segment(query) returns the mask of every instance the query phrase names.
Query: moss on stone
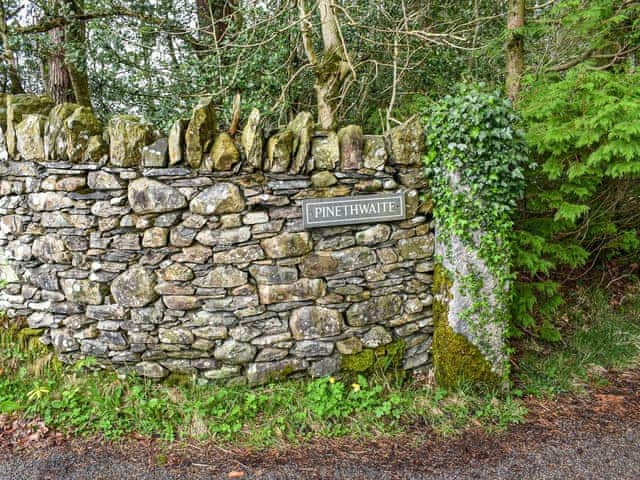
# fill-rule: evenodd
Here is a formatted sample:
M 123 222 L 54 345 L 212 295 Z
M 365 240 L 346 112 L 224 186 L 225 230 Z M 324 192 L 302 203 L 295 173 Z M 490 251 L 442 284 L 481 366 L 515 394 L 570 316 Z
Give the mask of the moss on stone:
M 405 343 L 402 339 L 398 339 L 388 344 L 377 348 L 376 347 L 375 352 L 376 361 L 375 359 L 374 369 L 379 370 L 386 371 L 390 369 L 396 369 L 400 368 L 403 360 L 405 349 Z
M 30 328 L 24 328 L 19 331 L 18 335 L 20 338 L 39 337 L 43 335 L 45 330 L 41 328 L 40 329 Z
M 348 355 L 343 355 L 341 361 L 342 370 L 349 373 L 384 373 L 390 370 L 395 370 L 401 368 L 403 358 L 405 349 L 405 344 L 402 339 L 398 339 L 388 344 L 372 349 L 365 349 L 360 352 Z
M 482 354 L 479 349 L 466 338 L 452 329 L 448 322 L 448 304 L 452 282 L 446 270 L 440 265 L 436 265 L 434 275 L 434 282 L 433 286 L 435 299 L 433 304 L 434 332 L 432 350 L 436 381 L 439 386 L 448 389 L 455 389 L 464 384 L 469 384 L 480 387 L 494 388 L 501 385 L 501 378 L 491 369 L 491 364 Z
M 191 375 L 183 373 L 172 372 L 163 380 L 164 384 L 170 387 L 186 387 L 192 385 L 193 381 Z
M 353 372 L 362 373 L 370 370 L 374 363 L 375 357 L 372 349 L 366 349 L 358 353 L 347 355 L 343 355 L 341 363 L 342 369 L 348 372 Z

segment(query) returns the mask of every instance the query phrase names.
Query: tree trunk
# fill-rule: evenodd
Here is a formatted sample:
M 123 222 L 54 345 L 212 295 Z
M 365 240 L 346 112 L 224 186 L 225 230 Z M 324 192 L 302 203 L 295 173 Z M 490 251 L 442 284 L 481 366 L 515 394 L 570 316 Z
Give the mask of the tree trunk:
M 67 67 L 76 102 L 83 106 L 92 107 L 87 71 L 86 52 L 86 30 L 83 22 L 75 22 L 65 28 L 65 41 L 81 53 L 76 56 L 77 60 L 71 61 L 65 56 L 65 61 Z M 84 8 L 84 0 L 61 0 L 66 2 L 70 5 L 73 12 L 77 15 L 83 14 Z
M 525 0 L 509 0 L 508 5 L 508 21 L 507 25 L 508 33 L 508 39 L 506 47 L 506 84 L 505 86 L 507 95 L 514 103 L 517 101 L 520 90 L 521 82 L 524 71 L 524 38 L 522 30 L 525 24 Z
M 309 60 L 314 69 L 316 79 L 314 86 L 316 92 L 318 113 L 318 123 L 321 129 L 331 130 L 335 128 L 337 123 L 336 112 L 339 103 L 341 91 L 350 73 L 350 69 L 346 51 L 343 44 L 338 21 L 334 6 L 333 0 L 318 0 L 318 7 L 320 18 L 323 54 L 319 59 L 313 50 L 311 21 L 306 6 L 306 0 L 299 0 L 299 6 L 303 44 Z
M 48 70 L 48 80 L 47 89 L 49 94 L 54 100 L 56 104 L 76 101 L 70 79 L 68 70 L 65 64 L 64 47 L 64 29 L 60 27 L 54 29 L 49 32 L 49 37 L 53 46 L 53 49 L 50 54 L 47 62 Z
M 0 1 L 0 39 L 2 43 L 3 51 L 3 57 L 6 63 L 8 76 L 11 84 L 10 93 L 15 94 L 24 93 L 21 80 L 17 66 L 17 62 L 10 44 L 7 28 L 7 21 L 4 1 Z

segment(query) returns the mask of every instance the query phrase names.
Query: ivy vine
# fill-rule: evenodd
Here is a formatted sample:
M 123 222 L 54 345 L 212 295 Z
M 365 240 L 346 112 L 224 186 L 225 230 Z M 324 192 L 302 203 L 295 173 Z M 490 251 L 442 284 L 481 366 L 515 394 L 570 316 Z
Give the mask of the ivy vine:
M 456 95 L 451 95 L 429 106 L 424 113 L 427 153 L 425 157 L 426 173 L 429 179 L 440 243 L 444 242 L 443 254 L 453 261 L 456 254 L 452 251 L 450 239 L 456 237 L 464 244 L 465 248 L 481 259 L 495 283 L 493 291 L 488 294 L 482 282 L 482 272 L 473 266 L 469 267 L 469 274 L 454 278 L 461 286 L 461 291 L 472 300 L 471 305 L 463 315 L 469 317 L 467 323 L 480 347 L 485 340 L 487 323 L 502 322 L 506 329 L 509 321 L 509 284 L 511 280 L 513 215 L 525 189 L 525 173 L 529 164 L 523 132 L 519 128 L 519 118 L 509 101 L 500 94 L 485 91 L 482 86 L 465 85 L 459 85 Z

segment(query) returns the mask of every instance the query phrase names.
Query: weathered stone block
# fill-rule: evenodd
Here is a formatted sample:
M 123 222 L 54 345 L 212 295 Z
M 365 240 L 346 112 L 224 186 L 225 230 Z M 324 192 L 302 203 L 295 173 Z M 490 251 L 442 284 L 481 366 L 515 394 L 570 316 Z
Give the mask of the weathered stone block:
M 258 385 L 284 379 L 294 373 L 305 370 L 308 365 L 305 360 L 297 358 L 289 358 L 275 362 L 261 363 L 255 363 L 248 366 L 247 373 L 247 378 L 250 385 Z
M 112 118 L 109 123 L 110 157 L 111 164 L 118 167 L 132 167 L 140 165 L 142 157 L 143 148 L 151 142 L 152 134 L 150 125 L 143 123 L 138 117 L 127 115 L 120 115 Z
M 384 137 L 376 135 L 364 135 L 363 152 L 364 168 L 375 170 L 384 170 L 385 164 L 387 160 L 387 152 Z
M 72 192 L 77 191 L 83 189 L 87 184 L 87 180 L 83 177 L 66 177 L 57 181 L 55 187 L 56 190 L 60 190 L 68 192 Z
M 318 252 L 312 253 L 306 256 L 300 265 L 301 276 L 313 278 L 324 277 L 333 275 L 344 272 L 365 268 L 376 263 L 376 255 L 374 251 L 366 247 L 356 247 L 348 249 L 330 252 Z
M 340 334 L 343 320 L 342 314 L 338 311 L 322 307 L 303 307 L 292 311 L 290 319 L 290 328 L 294 338 L 297 340 L 322 338 L 335 336 Z
M 312 156 L 314 169 L 319 170 L 327 170 L 332 171 L 336 169 L 340 158 L 340 152 L 338 136 L 335 132 L 329 132 L 324 136 L 315 136 L 312 142 Z
M 242 211 L 245 206 L 245 199 L 237 186 L 231 183 L 223 182 L 215 185 L 207 189 L 194 198 L 190 204 L 190 208 L 193 213 L 205 215 L 219 215 L 229 213 L 237 213 Z
M 136 364 L 135 369 L 138 375 L 149 378 L 156 379 L 160 379 L 164 378 L 169 375 L 169 371 L 160 365 L 160 364 L 153 362 L 146 361 Z
M 47 119 L 45 116 L 36 114 L 25 115 L 23 120 L 15 127 L 17 150 L 23 160 L 30 161 L 45 161 L 44 140 L 45 126 Z
M 251 229 L 248 227 L 240 227 L 242 228 L 219 229 L 211 230 L 209 229 L 203 230 L 197 234 L 196 239 L 200 244 L 211 246 L 217 246 L 232 245 L 248 241 L 251 237 Z
M 368 348 L 374 348 L 391 343 L 393 340 L 392 336 L 384 327 L 380 326 L 375 326 L 366 333 L 362 339 L 363 345 Z
M 225 342 L 215 350 L 214 355 L 215 359 L 224 362 L 234 364 L 243 364 L 251 362 L 254 358 L 256 354 L 256 347 L 249 344 L 243 343 L 232 339 Z
M 94 190 L 119 190 L 124 188 L 125 184 L 117 175 L 105 171 L 100 170 L 89 172 L 88 177 L 88 187 Z
M 139 214 L 168 212 L 186 207 L 187 203 L 185 198 L 178 189 L 157 181 L 146 178 L 141 178 L 129 183 L 128 194 L 129 203 L 134 211 Z
M 432 257 L 434 253 L 434 235 L 426 235 L 423 236 L 399 240 L 398 245 L 398 252 L 403 260 L 414 260 Z
M 169 132 L 168 143 L 169 166 L 175 165 L 181 162 L 185 157 L 184 153 L 185 151 L 185 132 L 188 125 L 188 121 L 183 119 L 178 119 L 173 125 Z
M 318 361 L 314 362 L 309 369 L 309 374 L 314 378 L 326 377 L 327 376 L 332 375 L 340 370 L 341 362 L 339 357 L 334 356 L 332 357 L 328 357 Z
M 231 288 L 246 284 L 248 275 L 244 272 L 230 265 L 216 267 L 203 277 L 195 279 L 192 283 L 196 286 L 204 288 Z
M 333 343 L 309 340 L 311 341 L 305 341 L 297 342 L 291 352 L 295 356 L 304 358 L 328 356 L 333 353 L 334 345 Z
M 160 342 L 169 344 L 190 345 L 194 340 L 194 336 L 192 332 L 188 329 L 184 328 L 159 328 L 158 333 L 158 337 Z
M 362 167 L 363 159 L 363 140 L 364 140 L 362 128 L 356 125 L 351 125 L 343 128 L 338 132 L 338 137 L 340 149 L 340 160 L 341 170 L 357 170 Z
M 170 258 L 175 262 L 188 263 L 204 264 L 213 254 L 211 248 L 205 246 L 199 245 L 195 245 L 195 246 L 183 248 L 182 253 L 174 255 Z
M 216 119 L 215 107 L 211 97 L 201 98 L 194 108 L 188 125 L 185 134 L 185 157 L 189 165 L 193 168 L 199 168 L 206 154 L 210 149 L 218 130 Z
M 338 183 L 337 178 L 331 172 L 325 171 L 314 173 L 311 178 L 312 184 L 316 187 L 323 188 L 332 186 Z
M 274 285 L 275 284 L 288 284 L 293 283 L 298 280 L 298 273 L 296 268 L 267 265 L 252 265 L 249 269 L 250 273 L 256 280 L 258 284 Z
M 209 154 L 205 159 L 202 166 L 202 169 L 209 172 L 214 171 L 231 171 L 236 164 L 240 161 L 240 154 L 233 140 L 229 134 L 224 132 L 217 137 Z
M 60 282 L 62 289 L 68 301 L 75 303 L 93 305 L 98 305 L 102 303 L 103 297 L 100 286 L 99 284 L 87 280 L 73 279 L 61 279 Z
M 356 337 L 351 337 L 346 339 L 338 341 L 336 344 L 338 351 L 343 355 L 350 355 L 358 353 L 362 351 L 363 347 L 362 341 Z
M 121 320 L 125 318 L 126 312 L 124 308 L 120 305 L 88 305 L 86 309 L 86 318 L 96 320 Z M 78 327 L 72 327 L 75 328 L 80 328 Z
M 402 297 L 398 295 L 383 295 L 385 296 L 374 297 L 367 301 L 351 305 L 347 311 L 347 323 L 351 326 L 357 327 L 389 320 L 396 316 L 398 316 L 402 313 L 403 303 Z
M 259 110 L 254 108 L 249 115 L 247 122 L 242 132 L 241 143 L 244 150 L 248 165 L 251 170 L 262 170 L 262 160 L 264 141 L 261 123 L 261 118 Z
M 219 264 L 239 264 L 248 263 L 256 260 L 260 260 L 265 258 L 263 249 L 258 245 L 249 245 L 251 246 L 241 247 L 225 251 L 214 253 L 214 263 Z
M 356 233 L 356 241 L 358 245 L 363 245 L 370 246 L 387 241 L 391 234 L 391 226 L 383 224 L 379 224 L 362 231 Z
M 37 258 L 44 263 L 53 264 L 71 264 L 71 253 L 67 250 L 63 240 L 55 234 L 49 234 L 44 236 L 36 238 L 33 243 L 32 254 Z
M 326 283 L 320 279 L 301 279 L 291 284 L 281 285 L 259 285 L 258 288 L 260 303 L 265 304 L 270 304 L 282 302 L 293 302 L 320 298 L 326 294 Z
M 67 139 L 65 133 L 65 123 L 67 118 L 71 116 L 76 109 L 81 105 L 70 103 L 64 103 L 55 106 L 49 113 L 47 124 L 45 128 L 44 148 L 45 158 L 48 161 L 64 161 L 68 160 L 67 155 Z
M 143 147 L 142 154 L 142 164 L 144 167 L 155 168 L 159 168 L 166 167 L 168 163 L 168 140 L 165 138 L 160 138 L 150 145 Z
M 420 165 L 422 161 L 422 156 L 425 151 L 425 138 L 424 129 L 418 117 L 391 130 L 389 134 L 389 142 L 391 147 L 392 161 L 399 165 Z
M 267 143 L 267 157 L 264 170 L 274 173 L 285 173 L 289 167 L 294 147 L 295 135 L 291 130 L 285 130 L 282 132 L 278 133 L 270 138 Z
M 33 114 L 48 115 L 51 109 L 54 107 L 55 103 L 51 97 L 47 96 L 38 96 L 26 94 L 20 94 L 16 95 L 8 95 L 6 98 L 7 112 L 6 145 L 9 156 L 13 157 L 17 154 L 16 135 L 16 128 L 26 115 Z
M 199 297 L 192 296 L 186 295 L 163 295 L 163 302 L 168 309 L 181 311 L 185 311 L 197 309 L 200 305 L 200 301 Z
M 61 353 L 67 353 L 79 350 L 80 346 L 69 330 L 65 329 L 54 329 L 50 331 L 52 344 L 56 352 Z
M 167 245 L 168 235 L 168 229 L 160 227 L 154 227 L 145 231 L 143 235 L 142 242 L 142 246 L 145 248 L 159 248 L 163 247 Z
M 103 126 L 91 109 L 87 107 L 79 107 L 65 120 L 63 133 L 66 146 L 66 158 L 71 162 L 76 163 L 99 160 L 101 156 L 107 153 L 107 149 L 101 139 Z
M 28 196 L 28 207 L 35 211 L 51 211 L 58 210 L 72 206 L 73 202 L 67 195 L 57 192 L 42 192 L 40 193 L 33 193 Z
M 50 313 L 46 312 L 34 312 L 27 318 L 27 322 L 30 328 L 36 329 L 45 328 L 51 328 L 60 324 L 60 320 Z
M 179 225 L 171 229 L 170 234 L 170 244 L 173 246 L 182 247 L 186 247 L 190 246 L 193 242 L 198 232 L 196 229 L 187 228 L 183 225 Z
M 144 307 L 156 299 L 157 295 L 154 288 L 156 284 L 155 275 L 149 272 L 141 266 L 134 266 L 118 276 L 111 284 L 111 292 L 116 302 L 125 307 Z
M 293 155 L 289 172 L 294 175 L 304 172 L 307 168 L 307 162 L 311 148 L 311 144 L 315 123 L 314 119 L 311 113 L 307 112 L 300 112 L 287 128 L 293 133 L 295 137 L 292 151 Z
M 178 263 L 174 263 L 169 266 L 160 272 L 159 275 L 166 281 L 188 281 L 194 279 L 194 274 L 192 270 L 188 267 L 184 265 Z
M 283 233 L 277 236 L 262 240 L 261 245 L 268 257 L 278 259 L 289 257 L 295 257 L 304 255 L 312 251 L 313 245 L 309 232 L 302 232 L 300 233 Z
M 227 327 L 221 326 L 207 326 L 205 327 L 197 328 L 193 330 L 195 336 L 204 338 L 210 340 L 216 340 L 223 339 L 227 338 L 228 334 Z

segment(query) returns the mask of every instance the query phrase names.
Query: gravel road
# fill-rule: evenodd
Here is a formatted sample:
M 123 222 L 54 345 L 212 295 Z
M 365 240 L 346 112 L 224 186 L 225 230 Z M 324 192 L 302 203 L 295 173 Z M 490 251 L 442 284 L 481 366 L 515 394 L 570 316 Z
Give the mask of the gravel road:
M 216 444 L 178 443 L 168 445 L 148 439 L 130 439 L 120 444 L 107 444 L 97 439 L 61 439 L 52 431 L 53 446 L 40 443 L 23 448 L 10 435 L 14 428 L 5 429 L 4 439 L 0 428 L 0 480 L 136 480 L 285 479 L 306 480 L 487 479 L 636 480 L 640 479 L 640 368 L 618 375 L 612 375 L 608 386 L 580 395 L 565 395 L 553 400 L 529 399 L 525 402 L 529 411 L 525 424 L 513 426 L 506 432 L 493 435 L 476 429 L 448 439 L 438 436 L 425 425 L 413 424 L 404 436 L 389 438 L 352 439 L 319 439 L 299 445 L 264 451 L 241 449 L 226 449 Z
M 81 448 L 55 447 L 49 450 L 0 458 L 0 480 L 127 480 L 228 479 L 230 472 L 243 472 L 242 479 L 370 479 L 381 480 L 402 478 L 407 479 L 636 479 L 640 478 L 640 422 L 615 428 L 610 424 L 603 429 L 594 430 L 568 421 L 554 437 L 540 442 L 533 436 L 528 446 L 522 444 L 522 434 L 518 436 L 514 450 L 506 453 L 501 446 L 496 455 L 492 455 L 491 448 L 483 450 L 480 460 L 467 447 L 456 445 L 443 456 L 440 452 L 434 465 L 429 466 L 429 451 L 417 450 L 416 454 L 424 456 L 426 461 L 412 468 L 411 459 L 404 470 L 396 464 L 388 467 L 383 464 L 370 465 L 369 458 L 341 458 L 336 461 L 329 460 L 320 465 L 312 457 L 307 464 L 298 458 L 280 465 L 273 465 L 267 458 L 264 465 L 254 457 L 250 464 L 239 465 L 231 456 L 225 467 L 223 457 L 216 455 L 211 464 L 207 464 L 207 455 L 200 453 L 195 463 L 169 467 L 149 467 L 145 457 L 134 460 L 120 451 L 108 448 Z M 509 434 L 500 441 L 508 441 Z

